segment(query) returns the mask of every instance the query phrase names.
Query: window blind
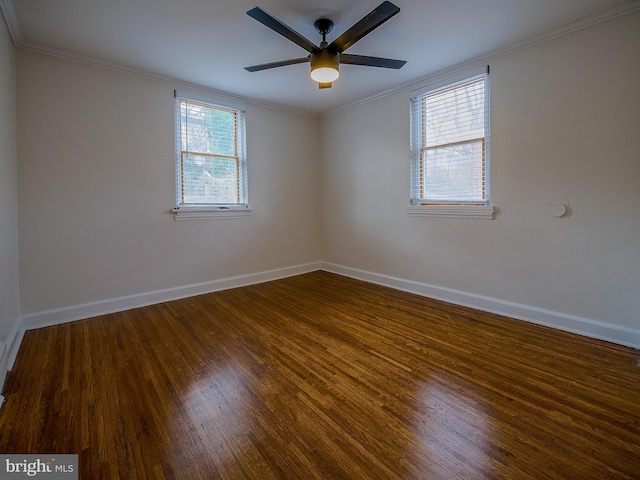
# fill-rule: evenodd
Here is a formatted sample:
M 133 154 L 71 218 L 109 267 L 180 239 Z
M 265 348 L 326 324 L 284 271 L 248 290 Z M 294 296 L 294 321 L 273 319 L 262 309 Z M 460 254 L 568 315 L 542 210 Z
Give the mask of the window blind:
M 244 118 L 243 111 L 182 97 L 176 97 L 176 149 L 177 201 L 178 205 L 216 205 L 221 206 L 246 205 L 246 180 L 244 150 Z
M 460 81 L 416 94 L 411 99 L 412 127 L 412 148 L 411 193 L 412 204 L 486 204 L 488 200 L 488 132 L 487 75 L 483 73 Z

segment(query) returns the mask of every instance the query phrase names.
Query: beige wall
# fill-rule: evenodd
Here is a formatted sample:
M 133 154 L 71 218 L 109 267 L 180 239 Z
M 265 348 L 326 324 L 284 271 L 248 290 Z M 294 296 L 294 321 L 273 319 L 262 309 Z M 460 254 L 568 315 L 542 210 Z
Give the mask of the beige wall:
M 323 143 L 333 147 L 323 156 L 322 179 L 323 205 L 323 260 L 329 263 L 471 294 L 640 331 L 640 122 L 640 13 L 634 13 L 491 61 L 491 201 L 500 210 L 495 221 L 407 217 L 409 193 L 409 90 L 341 110 L 323 119 Z M 556 219 L 545 214 L 548 201 L 569 202 L 570 216 Z
M 21 50 L 17 54 L 17 80 L 19 169 L 18 174 L 21 309 L 27 317 L 58 309 L 316 262 L 427 285 L 435 292 L 458 292 L 465 299 L 479 299 L 478 305 L 516 305 L 536 314 L 575 323 L 594 322 L 584 333 L 598 336 L 602 325 L 617 329 L 615 340 L 625 342 L 626 331 L 636 336 L 629 342 L 640 345 L 640 187 L 640 88 L 640 14 L 634 13 L 491 61 L 492 201 L 499 211 L 496 220 L 418 218 L 407 216 L 409 172 L 409 89 L 340 110 L 319 119 L 248 103 L 249 198 L 254 211 L 252 219 L 174 222 L 168 211 L 174 204 L 173 114 L 172 83 Z M 570 216 L 558 219 L 545 215 L 549 200 L 570 203 Z M 16 296 L 15 273 L 4 279 L 14 290 L 3 287 L 2 295 Z M 15 228 L 10 247 L 2 253 L 16 256 Z M 7 225 L 16 224 L 16 213 L 10 207 Z M 16 168 L 10 154 L 1 168 Z M 10 139 L 2 148 L 15 149 Z
M 0 14 L 0 343 L 7 342 L 9 334 L 16 326 L 20 318 L 18 267 L 17 172 L 16 145 L 15 54 L 15 49 L 3 19 Z M 5 370 L 0 364 L 0 385 Z
M 175 222 L 169 211 L 175 204 L 173 97 L 174 84 L 50 56 L 19 50 L 17 55 L 18 101 L 20 270 L 22 315 L 260 272 L 318 261 L 320 257 L 318 160 L 317 119 L 248 103 L 247 110 L 249 198 L 254 217 L 248 219 Z

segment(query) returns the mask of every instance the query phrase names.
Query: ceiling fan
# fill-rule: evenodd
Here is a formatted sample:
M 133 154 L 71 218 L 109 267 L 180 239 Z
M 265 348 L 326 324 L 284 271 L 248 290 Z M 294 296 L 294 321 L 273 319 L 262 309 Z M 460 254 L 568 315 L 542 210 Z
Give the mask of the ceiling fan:
M 348 64 L 396 69 L 400 69 L 407 61 L 342 53 L 366 35 L 399 12 L 400 8 L 389 1 L 385 1 L 337 38 L 330 45 L 326 40 L 326 35 L 333 30 L 334 23 L 330 19 L 320 18 L 314 22 L 315 29 L 322 37 L 322 42 L 317 46 L 297 32 L 260 7 L 256 7 L 248 11 L 248 15 L 296 44 L 308 52 L 309 56 L 245 67 L 250 72 L 254 72 L 274 68 L 302 63 L 311 62 L 311 78 L 318 82 L 319 88 L 330 88 L 339 75 L 339 64 Z

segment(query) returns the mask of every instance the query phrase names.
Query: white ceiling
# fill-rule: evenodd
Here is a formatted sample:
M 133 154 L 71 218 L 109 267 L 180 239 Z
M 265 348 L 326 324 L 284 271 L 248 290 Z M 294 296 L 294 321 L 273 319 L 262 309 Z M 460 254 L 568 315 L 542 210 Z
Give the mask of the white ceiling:
M 245 66 L 305 56 L 304 50 L 246 15 L 246 10 L 260 6 L 314 42 L 319 44 L 320 38 L 313 28 L 314 20 L 325 15 L 336 23 L 327 40 L 331 41 L 378 5 L 382 0 L 20 0 L 0 0 L 13 37 L 18 46 L 66 55 L 195 84 L 271 104 L 317 113 L 325 112 L 362 99 L 418 81 L 422 78 L 471 60 L 583 25 L 594 19 L 605 18 L 638 9 L 638 1 L 620 0 L 393 0 L 402 11 L 351 47 L 347 53 L 403 59 L 408 63 L 400 70 L 341 65 L 341 76 L 331 89 L 319 90 L 309 76 L 308 63 L 252 73 L 243 70 Z

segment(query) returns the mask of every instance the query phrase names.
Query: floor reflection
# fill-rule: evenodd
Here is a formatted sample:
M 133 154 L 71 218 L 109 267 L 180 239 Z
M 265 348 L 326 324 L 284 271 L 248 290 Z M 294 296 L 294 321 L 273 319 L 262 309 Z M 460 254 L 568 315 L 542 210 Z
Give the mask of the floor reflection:
M 240 374 L 230 365 L 216 367 L 202 375 L 200 380 L 189 385 L 185 390 L 171 415 L 178 415 L 177 419 L 170 419 L 169 447 L 173 457 L 171 465 L 185 465 L 185 471 L 191 476 L 196 468 L 204 478 L 214 478 L 214 472 L 223 476 L 243 475 L 240 470 L 236 471 L 239 460 L 235 453 L 243 451 L 245 446 L 241 444 L 245 438 L 246 421 L 249 417 L 245 411 L 246 403 L 245 399 L 246 393 Z
M 493 469 L 492 460 L 488 452 L 491 447 L 491 440 L 495 434 L 490 417 L 485 411 L 486 407 L 481 398 L 482 394 L 474 385 L 469 384 L 466 388 L 458 389 L 464 381 L 458 377 L 455 382 L 447 383 L 441 378 L 434 378 L 424 383 L 416 392 L 416 398 L 411 401 L 414 405 L 416 416 L 412 419 L 411 428 L 416 435 L 414 443 L 408 446 L 408 464 L 412 460 L 417 463 L 412 466 L 423 474 L 428 473 L 427 478 L 475 478 L 490 476 Z M 452 389 L 449 385 L 456 385 L 456 389 Z

